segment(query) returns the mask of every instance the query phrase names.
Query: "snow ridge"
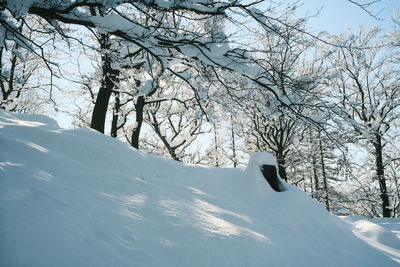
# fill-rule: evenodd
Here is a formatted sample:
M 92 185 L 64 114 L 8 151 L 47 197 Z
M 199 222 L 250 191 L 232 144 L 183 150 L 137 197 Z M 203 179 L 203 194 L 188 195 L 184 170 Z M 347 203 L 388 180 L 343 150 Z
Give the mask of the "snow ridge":
M 36 115 L 17 115 L 0 110 L 0 266 L 221 266 L 398 266 L 398 263 L 368 245 L 353 234 L 349 226 L 339 218 L 330 214 L 319 204 L 295 187 L 287 185 L 284 192 L 274 192 L 263 177 L 255 175 L 256 171 L 245 171 L 237 169 L 207 168 L 187 165 L 139 152 L 115 139 L 88 129 L 66 130 L 58 128 L 52 119 Z

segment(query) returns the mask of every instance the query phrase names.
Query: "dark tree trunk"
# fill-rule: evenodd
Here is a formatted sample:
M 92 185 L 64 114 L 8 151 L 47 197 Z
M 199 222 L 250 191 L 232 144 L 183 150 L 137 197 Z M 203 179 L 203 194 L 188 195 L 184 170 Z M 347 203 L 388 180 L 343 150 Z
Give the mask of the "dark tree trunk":
M 321 199 L 320 198 L 320 189 L 318 175 L 318 171 L 316 155 L 313 150 L 312 154 L 312 160 L 313 176 L 315 188 L 315 193 L 314 195 L 317 200 Z M 310 129 L 310 141 L 313 140 L 312 132 Z M 311 180 L 311 188 L 312 186 L 312 178 Z M 312 148 L 313 149 L 314 151 L 314 148 Z
M 322 177 L 324 182 L 325 200 L 325 204 L 328 211 L 330 210 L 329 195 L 328 188 L 328 184 L 326 171 L 325 164 L 323 148 L 321 138 L 320 132 L 319 134 L 319 143 L 320 151 L 321 161 Z
M 391 213 L 389 198 L 387 191 L 386 180 L 384 175 L 383 154 L 382 138 L 380 134 L 376 134 L 376 139 L 374 145 L 375 149 L 376 167 L 377 178 L 378 178 L 381 195 L 380 196 L 382 201 L 382 205 L 383 217 L 391 217 Z
M 111 44 L 109 40 L 109 36 L 105 34 L 101 34 L 100 41 L 100 45 L 102 53 L 102 76 L 101 85 L 97 96 L 95 105 L 93 110 L 91 122 L 91 128 L 92 128 L 104 134 L 105 121 L 110 98 L 116 82 L 119 75 L 119 71 L 112 69 L 112 58 L 109 52 L 110 50 Z
M 181 162 L 181 161 L 177 155 L 176 154 L 176 148 L 171 146 L 165 139 L 165 137 L 163 137 L 162 140 L 163 144 L 164 144 L 168 151 L 168 152 L 173 160 Z
M 136 124 L 134 129 L 133 130 L 131 140 L 131 146 L 136 147 L 134 148 L 139 149 L 139 139 L 141 128 L 143 121 L 143 112 L 145 104 L 145 97 L 143 96 L 139 96 L 137 100 L 135 105 L 136 119 Z
M 120 102 L 119 93 L 115 93 L 115 105 L 113 109 L 113 116 L 111 126 L 111 136 L 115 138 L 117 137 L 118 131 L 119 111 L 121 106 Z
M 236 152 L 236 147 L 235 136 L 233 120 L 233 116 L 231 114 L 231 132 L 232 148 L 232 159 L 234 168 L 236 168 L 238 164 L 237 165 Z
M 316 158 L 314 154 L 312 156 L 313 172 L 314 182 L 315 186 L 315 190 L 318 191 L 319 191 L 319 183 L 317 171 Z
M 92 115 L 91 124 L 91 128 L 96 130 L 102 133 L 104 133 L 104 128 L 106 116 L 109 100 L 112 92 L 105 87 L 101 86 L 98 93 Z
M 166 145 L 168 151 L 173 160 L 181 162 L 181 161 L 177 155 L 176 154 L 176 153 L 175 149 L 170 146 L 168 145 L 170 144 Z
M 314 184 L 315 191 L 313 193 L 315 199 L 319 200 L 320 198 L 320 194 L 319 181 L 318 177 L 317 168 L 316 156 L 313 152 L 312 157 L 312 167 L 313 175 L 312 173 L 313 179 L 310 178 L 311 184 L 311 188 L 313 188 L 313 182 Z

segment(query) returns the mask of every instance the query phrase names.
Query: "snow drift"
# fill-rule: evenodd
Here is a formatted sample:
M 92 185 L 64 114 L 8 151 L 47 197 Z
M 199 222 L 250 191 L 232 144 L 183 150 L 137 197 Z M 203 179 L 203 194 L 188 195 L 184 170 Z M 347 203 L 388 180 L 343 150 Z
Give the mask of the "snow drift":
M 37 115 L 18 115 L 0 111 L 0 266 L 308 266 L 398 266 L 398 264 L 365 243 L 353 234 L 349 226 L 337 217 L 329 214 L 322 206 L 294 187 L 286 184 L 284 192 L 276 192 L 270 188 L 263 176 L 250 165 L 247 170 L 194 167 L 139 152 L 116 140 L 88 129 L 70 130 L 61 130 L 51 118 Z

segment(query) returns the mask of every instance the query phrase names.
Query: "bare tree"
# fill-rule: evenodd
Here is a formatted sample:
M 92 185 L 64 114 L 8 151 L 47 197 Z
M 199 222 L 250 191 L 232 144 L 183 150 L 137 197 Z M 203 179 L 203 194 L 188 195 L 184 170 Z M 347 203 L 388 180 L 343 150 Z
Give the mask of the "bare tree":
M 336 78 L 331 80 L 332 93 L 328 96 L 334 101 L 336 107 L 332 109 L 341 119 L 339 126 L 352 128 L 356 137 L 366 141 L 366 146 L 375 159 L 375 178 L 379 186 L 383 217 L 390 217 L 392 211 L 385 172 L 386 164 L 384 160 L 384 148 L 390 140 L 386 139 L 397 116 L 397 111 L 400 104 L 399 98 L 398 81 L 391 69 L 396 68 L 377 42 L 378 33 L 377 29 L 369 30 L 361 29 L 357 34 L 350 33 L 349 36 L 342 36 L 337 39 L 341 45 L 329 57 L 332 63 L 332 69 L 336 74 Z
M 47 78 L 41 77 L 41 72 L 43 72 L 44 64 L 40 59 L 25 49 L 19 42 L 13 41 L 7 41 L 2 45 L 0 45 L 0 85 L 1 91 L 0 108 L 17 112 L 30 112 L 37 111 L 45 103 L 49 101 L 45 88 L 51 86 Z M 27 18 L 20 22 L 17 30 L 21 34 L 26 34 L 32 39 L 49 39 L 39 32 L 41 27 L 38 22 L 31 18 Z M 28 24 L 33 24 L 37 26 L 35 30 L 28 26 Z M 45 28 L 41 31 L 45 32 Z

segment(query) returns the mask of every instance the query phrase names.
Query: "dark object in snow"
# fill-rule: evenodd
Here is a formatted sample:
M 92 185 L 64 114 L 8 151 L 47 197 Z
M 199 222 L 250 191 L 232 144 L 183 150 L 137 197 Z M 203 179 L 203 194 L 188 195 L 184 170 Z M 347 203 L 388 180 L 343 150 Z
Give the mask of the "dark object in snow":
M 270 185 L 272 189 L 278 192 L 280 192 L 284 190 L 280 190 L 280 182 L 277 173 L 276 167 L 273 165 L 263 165 L 261 166 L 261 170 L 262 172 L 264 177 Z

